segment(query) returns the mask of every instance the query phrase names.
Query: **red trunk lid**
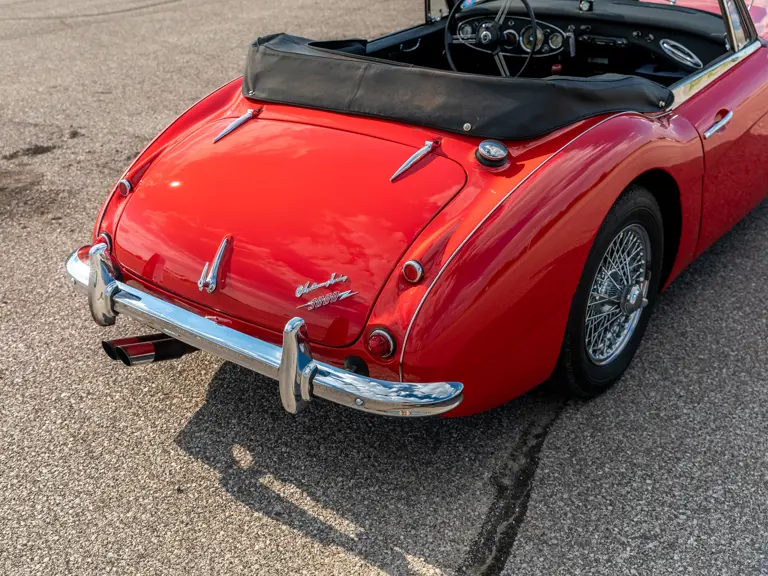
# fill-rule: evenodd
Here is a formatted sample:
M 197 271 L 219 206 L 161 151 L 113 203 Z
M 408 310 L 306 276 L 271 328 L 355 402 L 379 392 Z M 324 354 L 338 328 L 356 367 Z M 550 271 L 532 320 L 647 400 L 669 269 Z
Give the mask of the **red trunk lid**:
M 416 151 L 415 147 L 351 132 L 296 123 L 255 119 L 214 144 L 213 140 L 232 120 L 210 123 L 155 160 L 131 196 L 115 234 L 115 253 L 121 265 L 140 277 L 168 291 L 212 309 L 279 332 L 291 317 L 304 317 L 312 340 L 330 346 L 347 346 L 359 336 L 378 293 L 402 255 L 431 218 L 463 188 L 466 176 L 460 164 L 433 153 L 394 182 L 388 179 Z M 206 262 L 212 262 L 224 237 L 232 239 L 221 262 L 216 292 L 199 291 L 198 282 Z M 328 295 L 331 302 L 311 309 L 307 304 L 314 298 Z M 333 280 L 328 286 L 312 287 Z

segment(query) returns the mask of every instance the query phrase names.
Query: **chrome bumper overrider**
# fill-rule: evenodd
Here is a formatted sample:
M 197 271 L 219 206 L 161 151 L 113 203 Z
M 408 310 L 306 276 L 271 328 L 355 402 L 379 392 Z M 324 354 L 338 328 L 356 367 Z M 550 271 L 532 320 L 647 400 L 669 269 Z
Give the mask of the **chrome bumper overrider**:
M 462 401 L 462 384 L 453 382 L 427 383 L 404 383 L 379 380 L 361 376 L 312 359 L 305 323 L 301 318 L 294 318 L 285 325 L 282 348 L 221 325 L 120 282 L 118 273 L 112 263 L 106 243 L 96 243 L 88 252 L 88 262 L 83 262 L 76 251 L 68 258 L 66 266 L 69 279 L 76 288 L 87 294 L 94 321 L 103 326 L 113 325 L 117 315 L 122 314 L 195 347 L 279 381 L 281 399 L 285 410 L 295 414 L 314 398 L 320 398 L 363 411 L 382 415 L 415 417 L 441 414 L 456 408 Z

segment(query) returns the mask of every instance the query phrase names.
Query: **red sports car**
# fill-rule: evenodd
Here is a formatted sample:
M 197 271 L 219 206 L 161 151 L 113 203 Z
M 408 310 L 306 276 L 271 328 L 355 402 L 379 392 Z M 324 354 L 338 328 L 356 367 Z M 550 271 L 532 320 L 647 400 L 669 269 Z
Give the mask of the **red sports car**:
M 249 49 L 244 76 L 220 88 L 181 115 L 136 158 L 109 195 L 96 222 L 91 245 L 75 251 L 67 261 L 68 276 L 87 296 L 94 321 L 108 327 L 122 314 L 145 324 L 156 334 L 102 343 L 109 356 L 133 366 L 204 350 L 279 381 L 283 407 L 294 414 L 317 397 L 368 412 L 392 416 L 467 415 L 500 405 L 556 375 L 581 398 L 597 395 L 618 381 L 634 356 L 660 291 L 687 265 L 764 198 L 768 190 L 768 65 L 766 0 L 672 0 L 668 3 L 631 0 L 452 0 L 436 18 L 427 1 L 425 23 L 372 40 L 314 41 L 284 34 L 261 37 Z

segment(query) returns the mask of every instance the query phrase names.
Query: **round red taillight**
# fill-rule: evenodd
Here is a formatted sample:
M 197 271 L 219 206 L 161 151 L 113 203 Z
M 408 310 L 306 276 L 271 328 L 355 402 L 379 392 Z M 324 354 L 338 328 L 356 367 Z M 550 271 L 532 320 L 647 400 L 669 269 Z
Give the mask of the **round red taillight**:
M 128 196 L 132 190 L 132 186 L 129 180 L 125 179 L 121 179 L 117 184 L 117 189 L 119 193 L 123 196 Z
M 422 266 L 419 261 L 414 260 L 410 260 L 404 264 L 402 270 L 404 278 L 410 283 L 415 284 L 421 281 L 424 275 L 424 271 Z
M 393 338 L 388 331 L 381 329 L 377 329 L 372 331 L 369 336 L 368 345 L 369 351 L 375 356 L 386 359 L 392 356 L 395 351 L 395 343 Z

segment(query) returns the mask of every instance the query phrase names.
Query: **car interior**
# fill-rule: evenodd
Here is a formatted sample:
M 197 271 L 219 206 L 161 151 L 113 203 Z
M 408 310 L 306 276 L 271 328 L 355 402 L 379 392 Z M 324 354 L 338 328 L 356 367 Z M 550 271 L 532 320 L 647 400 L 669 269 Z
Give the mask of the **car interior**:
M 496 0 L 481 1 L 465 0 L 440 19 L 370 41 L 341 41 L 317 44 L 327 48 L 402 64 L 468 73 L 513 77 L 544 78 L 558 75 L 584 78 L 609 73 L 640 76 L 668 87 L 731 52 L 722 15 L 669 4 L 660 4 L 628 0 Z

